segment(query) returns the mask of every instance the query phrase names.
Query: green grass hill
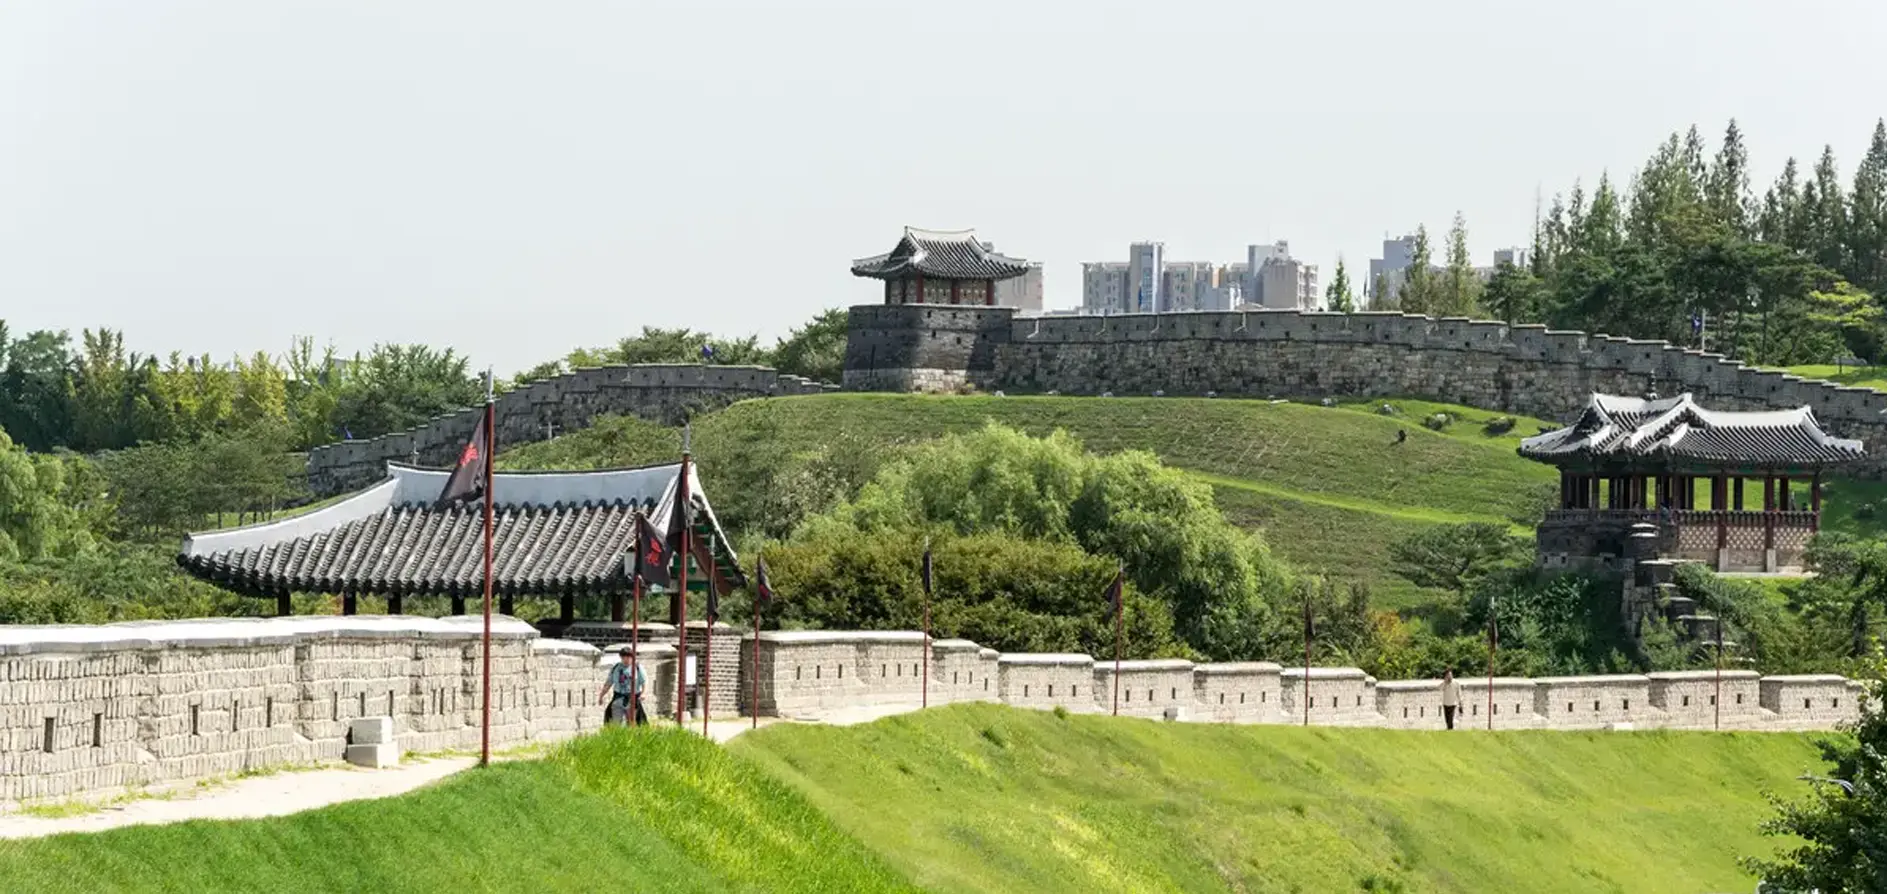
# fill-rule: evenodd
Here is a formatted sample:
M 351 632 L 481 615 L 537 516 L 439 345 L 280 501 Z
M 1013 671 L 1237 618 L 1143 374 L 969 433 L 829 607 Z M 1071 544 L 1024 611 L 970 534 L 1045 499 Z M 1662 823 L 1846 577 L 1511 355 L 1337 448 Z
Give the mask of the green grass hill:
M 1282 402 L 1192 398 L 1117 398 L 938 396 L 845 393 L 741 402 L 696 420 L 692 434 L 699 449 L 761 430 L 787 454 L 814 449 L 840 434 L 873 446 L 903 444 L 974 429 L 991 420 L 1038 435 L 1064 428 L 1097 452 L 1145 449 L 1213 486 L 1222 507 L 1235 522 L 1264 531 L 1274 551 L 1298 567 L 1369 582 L 1380 604 L 1399 607 L 1421 600 L 1419 591 L 1387 572 L 1387 545 L 1430 524 L 1483 520 L 1519 526 L 1534 517 L 1556 491 L 1552 469 L 1516 456 L 1517 443 L 1551 423 L 1519 416 L 1508 429 L 1487 424 L 1501 414 L 1416 401 L 1378 401 L 1329 407 Z M 666 461 L 679 451 L 679 431 L 631 418 L 610 418 L 589 429 L 505 452 L 500 465 L 524 468 L 594 468 Z M 1440 432 L 1423 427 L 1422 418 L 1444 411 L 1457 419 Z M 712 494 L 714 468 L 703 465 Z M 1379 412 L 1386 403 L 1396 414 Z
M 964 704 L 847 728 L 783 725 L 742 737 L 725 750 L 677 731 L 614 731 L 579 741 L 542 761 L 499 765 L 403 797 L 347 804 L 284 818 L 135 828 L 0 845 L 0 880 L 19 891 L 896 891 L 1597 892 L 1749 890 L 1735 858 L 1775 850 L 1755 827 L 1769 812 L 1760 791 L 1794 792 L 1793 776 L 1819 765 L 1809 737 L 1791 734 L 1442 732 L 1172 724 Z

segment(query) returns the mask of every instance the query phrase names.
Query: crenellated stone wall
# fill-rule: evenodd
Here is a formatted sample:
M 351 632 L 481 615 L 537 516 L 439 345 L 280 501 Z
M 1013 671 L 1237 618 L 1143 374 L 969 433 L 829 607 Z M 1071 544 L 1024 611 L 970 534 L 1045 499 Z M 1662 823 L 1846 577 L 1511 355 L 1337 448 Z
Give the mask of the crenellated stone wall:
M 149 622 L 83 627 L 0 627 L 0 802 L 74 796 L 284 764 L 342 759 L 355 720 L 388 717 L 401 750 L 473 749 L 479 742 L 481 680 L 478 619 L 356 616 Z M 812 721 L 971 701 L 1102 714 L 1114 709 L 1116 664 L 1083 654 L 1001 654 L 961 638 L 932 640 L 926 683 L 923 634 L 915 631 L 766 631 L 755 637 L 716 626 L 711 715 L 729 719 L 750 714 L 757 682 L 759 714 Z M 1864 694 L 1860 684 L 1829 675 L 1763 677 L 1744 671 L 1577 677 L 1493 680 L 1493 729 L 1648 729 L 1827 730 L 1857 718 Z M 1442 729 L 1439 680 L 1378 681 L 1357 668 L 1285 668 L 1266 662 L 1203 664 L 1168 659 L 1119 663 L 1120 714 L 1201 722 L 1300 724 L 1318 725 Z M 502 617 L 493 624 L 492 740 L 495 745 L 556 739 L 599 728 L 603 716 L 595 695 L 616 656 L 581 642 L 540 638 L 526 623 Z M 645 708 L 653 719 L 674 716 L 677 666 L 673 627 L 648 623 L 637 650 L 647 679 Z M 1488 681 L 1462 678 L 1461 729 L 1486 729 Z M 622 642 L 617 625 L 594 625 L 597 639 Z M 695 688 L 686 713 L 698 721 L 699 688 Z M 700 629 L 690 629 L 690 653 L 694 652 Z
M 586 427 L 601 415 L 631 415 L 671 424 L 691 413 L 714 409 L 746 398 L 819 393 L 837 388 L 764 367 L 744 366 L 640 364 L 579 369 L 498 395 L 494 415 L 499 449 L 548 439 L 554 434 Z M 359 489 L 383 478 L 387 461 L 446 467 L 454 462 L 482 416 L 482 405 L 439 416 L 414 429 L 368 439 L 343 441 L 313 448 L 307 456 L 308 487 L 317 498 Z
M 0 802 L 61 797 L 219 775 L 277 765 L 342 759 L 352 720 L 388 716 L 403 750 L 477 748 L 480 739 L 479 620 L 359 616 L 140 622 L 95 626 L 0 626 Z M 493 627 L 492 740 L 497 745 L 559 736 L 599 727 L 597 652 L 587 645 L 539 639 L 529 624 L 501 617 Z
M 963 384 L 1013 393 L 1218 395 L 1277 398 L 1419 397 L 1553 419 L 1575 412 L 1593 391 L 1626 394 L 1694 392 L 1706 405 L 1729 410 L 1810 406 L 1824 425 L 1839 434 L 1878 444 L 1887 432 L 1887 394 L 1753 368 L 1718 355 L 1659 342 L 1459 318 L 1435 318 L 1386 312 L 1340 313 L 1294 311 L 1208 312 L 1103 316 L 1018 316 L 1015 309 L 871 305 L 852 308 L 844 377 L 850 390 L 943 390 Z M 1878 451 L 1860 467 L 1877 476 L 1887 469 L 1887 451 Z

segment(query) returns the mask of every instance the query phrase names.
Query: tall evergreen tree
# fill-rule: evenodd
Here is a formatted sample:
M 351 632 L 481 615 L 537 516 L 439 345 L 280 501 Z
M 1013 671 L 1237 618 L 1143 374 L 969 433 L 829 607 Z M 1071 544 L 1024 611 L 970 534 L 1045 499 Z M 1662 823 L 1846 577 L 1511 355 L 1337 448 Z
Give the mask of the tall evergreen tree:
M 1851 281 L 1878 296 L 1887 295 L 1887 121 L 1877 120 L 1869 146 L 1856 172 L 1850 200 L 1850 216 L 1847 243 Z
M 1347 313 L 1355 311 L 1355 303 L 1352 288 L 1343 257 L 1339 254 L 1333 276 L 1325 290 L 1325 305 L 1328 310 Z
M 1712 222 L 1732 235 L 1745 236 L 1749 234 L 1749 182 L 1747 150 L 1737 123 L 1733 118 L 1727 125 L 1722 142 L 1705 182 L 1706 202 Z
M 1404 312 L 1423 314 L 1434 313 L 1438 297 L 1438 289 L 1432 269 L 1432 254 L 1425 226 L 1418 225 L 1409 266 L 1405 272 L 1404 280 L 1398 292 L 1400 307 Z
M 1805 248 L 1818 263 L 1831 270 L 1847 270 L 1846 246 L 1848 226 L 1846 197 L 1840 181 L 1832 146 L 1826 146 L 1815 168 L 1812 201 L 1805 202 L 1809 243 Z
M 1575 239 L 1576 249 L 1590 255 L 1608 255 L 1622 244 L 1624 236 L 1620 200 L 1607 175 L 1602 175 L 1598 185 L 1593 194 L 1590 206 L 1579 219 Z
M 1758 237 L 1763 241 L 1800 248 L 1795 227 L 1800 215 L 1801 202 L 1798 164 L 1795 158 L 1789 157 L 1777 179 L 1765 194 L 1756 227 Z
M 1472 315 L 1476 309 L 1481 290 L 1481 283 L 1472 263 L 1468 248 L 1465 219 L 1461 212 L 1457 210 L 1450 231 L 1446 252 L 1447 264 L 1440 290 L 1441 297 L 1435 312 L 1453 316 Z

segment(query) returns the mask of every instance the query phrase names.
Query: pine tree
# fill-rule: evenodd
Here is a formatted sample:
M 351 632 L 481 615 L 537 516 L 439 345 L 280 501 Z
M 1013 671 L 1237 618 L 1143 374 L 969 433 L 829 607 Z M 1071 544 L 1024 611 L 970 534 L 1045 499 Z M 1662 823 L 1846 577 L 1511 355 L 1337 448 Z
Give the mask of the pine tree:
M 1887 121 L 1878 120 L 1870 144 L 1856 172 L 1850 200 L 1851 211 L 1847 241 L 1851 280 L 1864 289 L 1877 295 L 1887 295 Z
M 1332 280 L 1326 287 L 1325 302 L 1327 309 L 1338 312 L 1349 313 L 1355 311 L 1355 303 L 1352 288 L 1343 258 L 1339 254 Z
M 1705 187 L 1706 201 L 1712 222 L 1733 235 L 1747 236 L 1749 231 L 1750 204 L 1747 150 L 1736 121 L 1732 119 L 1727 125 L 1722 143 L 1708 174 Z
M 1442 285 L 1441 298 L 1435 312 L 1442 315 L 1459 316 L 1470 315 L 1475 311 L 1481 289 L 1481 283 L 1473 266 L 1468 250 L 1465 220 L 1461 212 L 1457 210 L 1450 230 L 1447 248 L 1447 266 Z
M 1810 244 L 1808 250 L 1818 263 L 1831 270 L 1847 270 L 1845 246 L 1848 228 L 1846 198 L 1839 178 L 1832 146 L 1825 146 L 1824 151 L 1815 168 L 1813 202 L 1805 202 Z
M 1799 218 L 1801 203 L 1798 164 L 1795 158 L 1789 157 L 1776 181 L 1765 194 L 1762 209 L 1757 222 L 1757 235 L 1763 241 L 1786 245 L 1799 249 L 1803 247 L 1797 240 L 1796 223 Z
M 1386 277 L 1383 273 L 1378 272 L 1371 281 L 1370 310 L 1396 310 L 1400 308 L 1400 303 L 1396 296 L 1390 294 Z
M 1437 288 L 1431 268 L 1432 255 L 1425 226 L 1418 225 L 1409 266 L 1405 272 L 1404 282 L 1398 293 L 1401 309 L 1406 313 L 1427 314 L 1434 313 L 1438 297 Z
M 1610 183 L 1609 176 L 1602 175 L 1591 201 L 1578 223 L 1577 245 L 1579 250 L 1591 255 L 1606 255 L 1617 249 L 1624 240 L 1619 198 Z

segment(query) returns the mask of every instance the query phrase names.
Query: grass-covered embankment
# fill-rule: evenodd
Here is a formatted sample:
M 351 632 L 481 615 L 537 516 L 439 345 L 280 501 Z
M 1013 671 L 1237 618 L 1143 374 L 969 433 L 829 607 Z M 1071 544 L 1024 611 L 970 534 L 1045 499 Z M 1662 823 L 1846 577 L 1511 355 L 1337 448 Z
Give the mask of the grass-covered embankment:
M 779 780 L 694 735 L 672 730 L 628 732 L 621 730 L 578 740 L 541 761 L 515 761 L 464 772 L 438 785 L 399 797 L 349 803 L 281 818 L 245 821 L 201 821 L 0 843 L 0 892 L 29 892 L 377 892 L 720 892 L 745 890 L 823 892 L 911 890 L 898 875 Z

